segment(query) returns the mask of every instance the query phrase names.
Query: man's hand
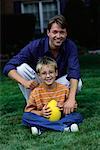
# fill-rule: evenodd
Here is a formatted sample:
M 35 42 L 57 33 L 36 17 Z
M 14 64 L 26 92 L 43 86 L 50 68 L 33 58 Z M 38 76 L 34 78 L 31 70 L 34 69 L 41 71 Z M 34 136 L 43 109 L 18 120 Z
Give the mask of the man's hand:
M 32 80 L 28 80 L 24 79 L 21 75 L 18 74 L 16 70 L 11 70 L 8 74 L 8 76 L 16 81 L 25 87 L 25 88 L 33 90 L 31 89 L 33 89 L 38 86 L 38 83 L 36 81 Z
M 78 84 L 78 80 L 74 79 L 70 79 L 70 88 L 68 98 L 64 104 L 63 109 L 64 114 L 69 114 L 74 111 L 74 109 L 78 108 L 77 107 L 77 103 L 75 99 L 77 88 Z
M 40 84 L 33 80 L 25 80 L 22 84 L 25 88 L 33 90 L 33 89 L 39 85 Z
M 77 103 L 76 100 L 72 100 L 66 99 L 68 100 L 64 103 L 63 110 L 64 115 L 65 114 L 69 114 L 74 111 L 77 107 Z

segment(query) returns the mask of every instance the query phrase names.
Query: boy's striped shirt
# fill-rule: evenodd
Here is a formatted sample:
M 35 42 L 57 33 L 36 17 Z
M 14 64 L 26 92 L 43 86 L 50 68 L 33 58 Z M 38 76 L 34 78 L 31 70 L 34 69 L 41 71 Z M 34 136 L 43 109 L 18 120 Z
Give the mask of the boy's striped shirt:
M 64 103 L 67 99 L 68 98 L 69 90 L 66 86 L 58 83 L 56 83 L 56 87 L 52 88 L 54 89 L 47 90 L 43 84 L 42 82 L 40 85 L 31 92 L 27 105 L 25 108 L 25 112 L 32 112 L 32 110 L 42 110 L 43 106 L 47 104 L 48 104 L 48 102 L 54 99 L 55 100 L 58 102 L 60 107 L 62 107 Z

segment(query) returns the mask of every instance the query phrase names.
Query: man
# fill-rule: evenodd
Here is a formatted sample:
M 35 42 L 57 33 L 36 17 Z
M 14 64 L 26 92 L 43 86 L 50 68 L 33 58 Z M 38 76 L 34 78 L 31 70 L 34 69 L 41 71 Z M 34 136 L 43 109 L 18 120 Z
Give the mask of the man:
M 80 90 L 82 84 L 80 79 L 79 85 L 78 82 L 80 78 L 80 68 L 78 58 L 77 50 L 76 46 L 72 41 L 67 38 L 68 31 L 68 27 L 65 18 L 61 15 L 57 15 L 49 20 L 48 26 L 47 29 L 47 36 L 43 38 L 35 40 L 31 42 L 27 45 L 15 56 L 6 64 L 4 70 L 4 74 L 17 81 L 23 94 L 27 101 L 31 90 L 35 88 L 41 82 L 38 77 L 35 71 L 35 69 L 38 59 L 44 56 L 48 56 L 53 58 L 56 60 L 58 67 L 58 77 L 57 82 L 64 84 L 70 88 L 69 96 L 67 101 L 66 104 L 65 110 L 66 114 L 69 114 L 74 111 L 74 108 L 76 108 L 76 101 L 75 97 L 76 95 L 77 89 Z

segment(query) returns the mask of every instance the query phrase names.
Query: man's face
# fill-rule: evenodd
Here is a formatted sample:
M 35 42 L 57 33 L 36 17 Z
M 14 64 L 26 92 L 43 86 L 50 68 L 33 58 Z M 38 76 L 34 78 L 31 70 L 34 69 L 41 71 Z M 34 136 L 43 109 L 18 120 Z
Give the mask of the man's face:
M 57 71 L 56 71 L 54 66 L 50 65 L 43 65 L 40 71 L 39 75 L 42 81 L 43 82 L 47 85 L 52 85 L 54 82 L 58 74 Z
M 67 33 L 66 29 L 62 29 L 57 23 L 53 23 L 51 28 L 49 32 L 49 30 L 47 30 L 47 34 L 49 38 L 49 43 L 51 48 L 55 48 L 56 50 L 56 48 L 61 46 L 61 45 L 64 41 L 66 39 Z

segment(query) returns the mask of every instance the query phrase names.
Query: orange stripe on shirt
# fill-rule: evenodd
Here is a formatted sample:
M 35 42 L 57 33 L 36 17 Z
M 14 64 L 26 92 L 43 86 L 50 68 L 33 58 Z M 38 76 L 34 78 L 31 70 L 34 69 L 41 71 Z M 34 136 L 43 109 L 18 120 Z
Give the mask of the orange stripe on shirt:
M 28 102 L 25 108 L 25 112 L 32 112 L 32 110 L 42 110 L 43 106 L 47 104 L 47 103 L 53 99 L 54 99 L 60 103 L 61 104 L 61 108 L 66 100 L 67 100 L 69 92 L 69 89 L 65 86 L 61 84 L 57 83 L 57 84 L 56 88 L 49 91 L 47 91 L 47 89 L 43 86 L 42 82 L 40 85 L 31 92 Z

